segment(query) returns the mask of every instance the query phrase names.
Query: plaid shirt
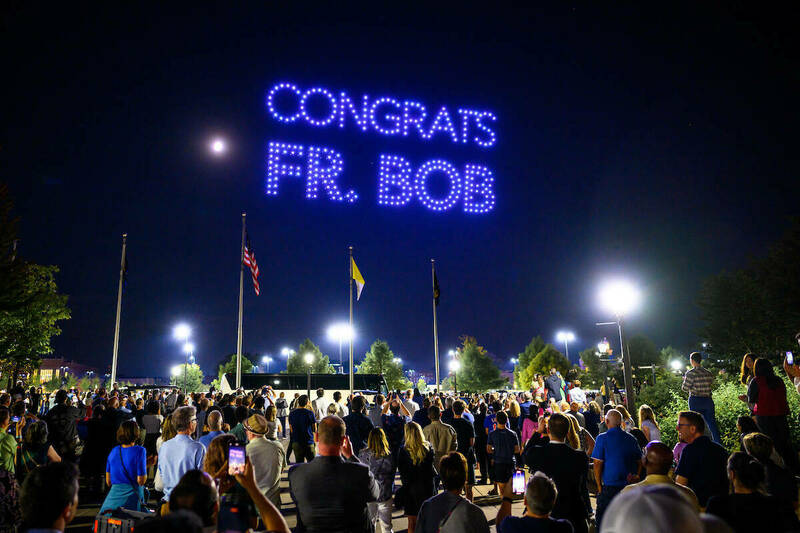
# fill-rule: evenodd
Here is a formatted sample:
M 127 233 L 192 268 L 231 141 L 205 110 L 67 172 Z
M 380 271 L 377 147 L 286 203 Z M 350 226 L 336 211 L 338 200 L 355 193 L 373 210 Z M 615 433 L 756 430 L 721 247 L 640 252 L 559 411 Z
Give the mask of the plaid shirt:
M 705 397 L 711 397 L 714 375 L 709 371 L 701 366 L 690 369 L 685 375 L 682 386 L 682 390 L 688 392 L 690 396 Z

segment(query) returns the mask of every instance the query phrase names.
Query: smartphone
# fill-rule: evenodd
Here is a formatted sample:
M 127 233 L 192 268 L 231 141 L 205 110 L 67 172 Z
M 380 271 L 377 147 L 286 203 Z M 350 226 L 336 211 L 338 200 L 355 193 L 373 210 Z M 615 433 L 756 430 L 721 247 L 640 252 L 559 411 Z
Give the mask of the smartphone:
M 512 490 L 513 494 L 520 495 L 525 494 L 525 475 L 523 469 L 518 469 L 513 473 L 512 486 Z
M 12 422 L 17 423 L 15 422 L 19 422 L 20 418 L 21 417 L 15 416 L 11 418 Z
M 236 445 L 232 445 L 229 449 L 228 456 L 229 475 L 244 474 L 246 456 L 245 451 L 245 447 Z
M 788 351 L 784 354 L 786 355 L 786 360 L 789 365 L 794 365 L 793 354 L 793 352 L 792 351 Z

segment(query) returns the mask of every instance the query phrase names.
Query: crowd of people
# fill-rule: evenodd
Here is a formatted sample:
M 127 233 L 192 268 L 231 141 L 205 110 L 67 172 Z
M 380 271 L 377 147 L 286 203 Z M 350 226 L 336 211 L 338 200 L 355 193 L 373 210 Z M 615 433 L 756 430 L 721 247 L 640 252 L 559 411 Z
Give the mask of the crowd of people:
M 742 380 L 753 416 L 740 418 L 741 450 L 725 450 L 719 441 L 708 374 L 699 355 L 692 354 L 693 367 L 683 379 L 689 397 L 688 409 L 678 414 L 679 442 L 673 449 L 661 442 L 661 430 L 654 410 L 643 404 L 633 416 L 619 396 L 587 393 L 578 381 L 567 384 L 557 371 L 535 378 L 529 391 L 460 395 L 412 390 L 346 398 L 338 391 L 330 397 L 321 389 L 289 399 L 269 388 L 225 394 L 215 391 L 185 395 L 174 389 L 131 394 L 115 389 L 58 391 L 51 399 L 19 387 L 0 396 L 0 531 L 62 530 L 76 513 L 79 474 L 86 490 L 102 497 L 101 515 L 123 509 L 153 513 L 135 528 L 139 531 L 185 530 L 290 531 L 282 513 L 295 509 L 298 531 L 391 532 L 393 510 L 402 508 L 411 532 L 488 532 L 490 523 L 476 502 L 474 487 L 481 485 L 501 504 L 494 520 L 498 532 L 588 532 L 594 523 L 597 531 L 748 531 L 767 522 L 770 531 L 798 531 L 797 457 L 788 438 L 786 390 L 767 359 L 743 361 Z M 524 516 L 511 516 L 514 476 L 524 475 Z M 234 447 L 245 447 L 246 462 L 238 469 L 230 468 L 229 457 Z M 291 504 L 281 500 L 280 481 L 287 466 Z

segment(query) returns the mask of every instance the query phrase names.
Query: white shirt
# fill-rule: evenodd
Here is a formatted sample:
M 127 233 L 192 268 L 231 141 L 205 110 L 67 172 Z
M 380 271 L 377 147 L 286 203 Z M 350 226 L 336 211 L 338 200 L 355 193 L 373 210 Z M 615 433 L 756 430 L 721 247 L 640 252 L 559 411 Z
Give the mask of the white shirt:
M 580 404 L 584 404 L 586 401 L 586 395 L 584 391 L 579 387 L 574 387 L 568 391 L 569 393 L 571 401 L 577 402 Z
M 317 423 L 327 416 L 327 409 L 331 402 L 330 402 L 322 396 L 312 401 L 312 406 Z
M 414 413 L 419 410 L 419 405 L 411 399 L 407 399 L 403 401 L 403 404 L 409 412 L 409 415 L 413 417 Z

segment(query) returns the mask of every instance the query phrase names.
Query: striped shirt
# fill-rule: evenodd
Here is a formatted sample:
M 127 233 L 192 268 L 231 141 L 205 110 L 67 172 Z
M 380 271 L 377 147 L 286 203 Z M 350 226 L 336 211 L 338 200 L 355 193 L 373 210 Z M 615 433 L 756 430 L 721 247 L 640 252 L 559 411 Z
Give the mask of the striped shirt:
M 698 366 L 688 371 L 685 375 L 682 386 L 682 390 L 688 392 L 690 396 L 703 397 L 711 397 L 712 393 L 712 388 L 714 380 L 714 375 L 709 371 L 701 366 Z

